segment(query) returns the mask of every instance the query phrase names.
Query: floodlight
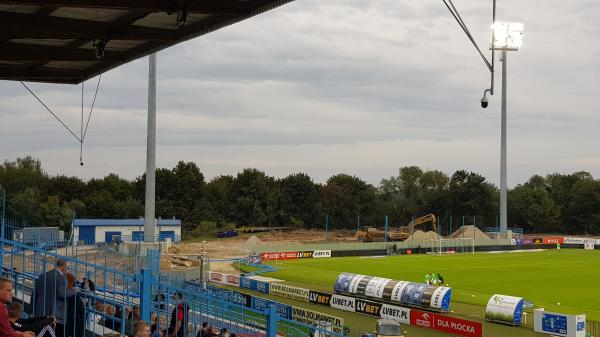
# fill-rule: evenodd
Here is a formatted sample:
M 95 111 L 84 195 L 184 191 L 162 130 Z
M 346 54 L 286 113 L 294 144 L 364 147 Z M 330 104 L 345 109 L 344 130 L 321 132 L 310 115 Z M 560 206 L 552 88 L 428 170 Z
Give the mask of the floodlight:
M 491 49 L 503 50 L 512 51 L 518 51 L 522 44 L 522 37 L 524 26 L 522 23 L 496 22 L 492 26 L 494 39 L 493 40 Z

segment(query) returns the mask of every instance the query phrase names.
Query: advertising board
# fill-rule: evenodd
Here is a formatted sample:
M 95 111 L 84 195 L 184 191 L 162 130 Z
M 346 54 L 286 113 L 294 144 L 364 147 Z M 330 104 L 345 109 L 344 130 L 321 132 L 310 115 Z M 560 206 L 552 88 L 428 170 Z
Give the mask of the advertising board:
M 483 329 L 481 323 L 456 318 L 438 314 L 434 314 L 434 329 L 440 331 L 462 336 L 469 337 L 481 337 L 483 334 Z
M 410 315 L 410 324 L 413 325 L 426 328 L 433 328 L 434 322 L 434 314 L 430 312 L 426 312 L 418 310 L 412 309 Z
M 313 258 L 330 258 L 332 255 L 331 250 L 315 250 L 313 253 Z
M 410 323 L 413 325 L 462 336 L 469 337 L 483 337 L 483 328 L 481 323 L 477 322 L 460 319 L 440 314 L 411 309 L 410 314 Z
M 564 239 L 564 243 L 567 244 L 585 244 L 586 241 L 591 240 L 587 238 L 575 237 L 565 237 Z M 594 240 L 593 238 L 592 240 Z
M 376 302 L 359 299 L 355 299 L 355 312 L 369 315 L 377 317 L 380 317 L 380 315 L 382 304 Z
M 271 285 L 267 282 L 260 281 L 245 277 L 241 277 L 240 280 L 240 287 L 243 288 L 252 290 L 260 292 L 267 294 L 269 294 L 270 286 Z
M 355 298 L 341 295 L 333 294 L 331 298 L 330 305 L 333 309 L 334 308 L 346 311 L 355 312 Z
M 261 253 L 260 256 L 261 261 L 282 260 L 297 259 L 300 252 L 294 251 L 296 252 L 277 252 Z
M 388 319 L 397 321 L 397 322 L 406 324 L 410 324 L 410 313 L 411 309 L 401 307 L 388 304 L 382 304 L 380 312 L 380 317 L 384 319 Z
M 239 287 L 240 283 L 240 277 L 239 275 L 225 274 L 225 283 L 228 285 Z
M 223 274 L 218 272 L 209 272 L 209 281 L 216 283 L 224 284 L 225 283 L 225 279 Z
M 251 300 L 252 296 L 235 291 L 214 287 L 207 287 L 206 291 L 207 291 L 210 296 L 215 297 L 227 302 L 230 302 L 247 307 L 251 307 Z M 201 289 L 197 289 L 200 291 L 205 291 Z
M 307 258 L 313 258 L 313 251 L 302 251 L 297 253 L 297 257 L 298 259 Z
M 298 287 L 290 286 L 278 283 L 272 282 L 270 285 L 270 294 L 276 295 L 300 301 L 309 302 L 309 295 L 310 291 L 307 289 Z
M 486 308 L 485 317 L 488 321 L 504 322 L 516 325 L 520 325 L 524 302 L 523 298 L 503 295 L 498 294 L 494 294 L 488 301 Z
M 542 309 L 536 309 L 534 312 L 534 331 L 542 333 L 550 334 L 554 336 L 569 337 L 585 337 L 586 333 L 585 328 L 586 315 L 574 315 L 550 312 L 547 312 Z
M 309 293 L 309 302 L 315 304 L 327 306 L 330 306 L 332 295 L 328 293 L 313 291 L 311 290 Z
M 252 309 L 262 311 L 266 311 L 270 305 L 274 305 L 277 313 L 281 317 L 287 319 L 291 319 L 292 315 L 292 306 L 265 299 L 252 296 Z
M 209 271 L 209 281 L 215 283 L 234 286 L 239 287 L 240 285 L 240 276 L 238 275 L 229 274 Z
M 544 237 L 543 239 L 543 243 L 546 244 L 563 244 L 564 242 L 564 237 Z
M 339 333 L 343 333 L 344 321 L 343 319 L 335 316 L 322 313 L 317 311 L 309 310 L 304 308 L 298 307 L 292 307 L 291 312 L 293 320 L 304 323 L 314 326 L 319 325 L 320 322 L 327 322 L 331 323 L 334 332 Z
M 260 260 L 264 261 L 279 260 L 299 259 L 312 258 L 328 258 L 332 256 L 331 250 L 318 250 L 316 251 L 304 251 L 282 252 L 269 252 L 260 254 Z

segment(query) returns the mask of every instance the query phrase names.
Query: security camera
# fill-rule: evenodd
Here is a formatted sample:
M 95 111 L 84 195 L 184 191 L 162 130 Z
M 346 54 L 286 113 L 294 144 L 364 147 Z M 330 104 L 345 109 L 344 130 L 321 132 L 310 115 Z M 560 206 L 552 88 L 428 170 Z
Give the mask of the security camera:
M 487 108 L 488 106 L 489 100 L 488 102 L 487 94 L 490 90 L 491 89 L 487 89 L 485 90 L 484 91 L 483 96 L 481 100 L 481 107 L 483 108 Z
M 481 107 L 483 108 L 487 108 L 488 106 L 489 101 L 488 100 L 486 96 L 484 96 L 481 100 Z

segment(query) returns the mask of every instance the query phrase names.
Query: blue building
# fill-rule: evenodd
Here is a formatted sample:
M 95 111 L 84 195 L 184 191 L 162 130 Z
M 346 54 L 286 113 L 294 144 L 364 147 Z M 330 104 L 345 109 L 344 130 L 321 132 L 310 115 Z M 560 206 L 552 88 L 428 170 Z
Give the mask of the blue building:
M 82 240 L 82 244 L 91 244 L 116 241 L 127 242 L 144 241 L 144 219 L 73 219 L 74 240 L 77 242 Z M 180 241 L 181 235 L 181 221 L 178 219 L 157 219 L 157 223 L 156 232 L 162 242 L 169 237 L 173 241 Z

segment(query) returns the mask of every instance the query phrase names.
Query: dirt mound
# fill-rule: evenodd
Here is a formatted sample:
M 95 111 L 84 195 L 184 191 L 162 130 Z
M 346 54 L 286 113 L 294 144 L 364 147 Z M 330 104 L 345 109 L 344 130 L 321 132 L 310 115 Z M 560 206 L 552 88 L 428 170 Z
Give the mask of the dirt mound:
M 420 230 L 416 231 L 416 233 L 415 231 L 411 237 L 410 235 L 406 241 L 426 241 L 439 240 L 440 236 L 435 232 L 431 231 L 427 232 L 424 232 Z
M 249 239 L 245 241 L 245 246 L 250 248 L 255 247 L 259 245 L 263 244 L 263 241 L 255 235 L 252 235 Z
M 483 232 L 476 227 L 472 225 L 467 225 L 461 227 L 453 233 L 452 232 L 452 237 L 455 238 L 473 238 L 477 240 L 490 240 L 490 237 L 489 237 Z
M 415 231 L 411 237 L 410 235 L 406 241 L 426 241 L 439 240 L 440 236 L 436 233 L 432 231 L 424 232 L 420 230 Z

